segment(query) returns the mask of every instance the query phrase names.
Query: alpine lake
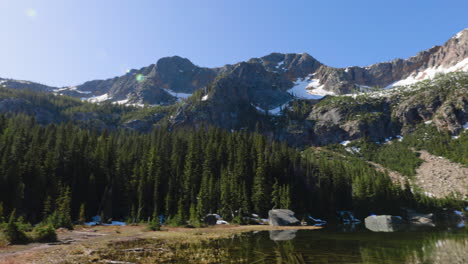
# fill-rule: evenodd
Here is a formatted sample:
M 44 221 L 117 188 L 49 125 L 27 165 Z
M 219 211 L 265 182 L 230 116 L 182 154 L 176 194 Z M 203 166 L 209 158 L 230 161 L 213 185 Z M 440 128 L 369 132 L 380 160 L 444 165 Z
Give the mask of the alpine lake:
M 468 264 L 468 229 L 463 221 L 451 224 L 442 224 L 431 226 L 420 226 L 408 225 L 393 232 L 374 232 L 366 228 L 364 223 L 344 224 L 328 224 L 319 229 L 293 229 L 289 227 L 282 229 L 240 232 L 224 238 L 203 239 L 196 243 L 187 243 L 193 236 L 182 237 L 182 241 L 171 245 L 161 244 L 161 239 L 149 239 L 124 241 L 111 245 L 100 256 L 100 260 L 110 259 L 122 261 L 114 263 L 239 263 L 266 264 L 280 263 L 291 264 L 301 264 L 305 263 L 324 264 L 344 263 L 355 264 L 399 264 L 403 263 L 414 264 Z M 202 231 L 196 235 L 203 236 Z M 143 251 L 142 248 L 153 250 Z
M 461 225 L 438 227 L 412 227 L 394 232 L 373 232 L 366 229 L 363 224 L 355 224 L 325 227 L 319 230 L 283 230 L 252 232 L 244 233 L 229 239 L 216 240 L 198 245 L 204 248 L 222 249 L 223 253 L 219 255 L 219 263 L 255 263 L 259 264 L 284 263 L 298 264 L 303 263 L 373 263 L 377 264 L 422 263 L 464 264 L 468 263 L 468 229 Z

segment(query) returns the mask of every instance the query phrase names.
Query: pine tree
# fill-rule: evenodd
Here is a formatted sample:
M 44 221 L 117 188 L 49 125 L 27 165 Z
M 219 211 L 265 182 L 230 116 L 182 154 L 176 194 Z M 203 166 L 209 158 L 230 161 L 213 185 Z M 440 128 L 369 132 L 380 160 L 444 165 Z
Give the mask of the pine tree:
M 177 212 L 173 220 L 173 225 L 177 226 L 181 226 L 186 225 L 187 219 L 185 211 L 183 204 L 183 200 L 184 199 L 180 198 L 178 203 Z
M 3 202 L 0 202 L 0 224 L 4 222 L 5 221 L 4 217 Z
M 62 227 L 70 229 L 73 229 L 73 226 L 71 218 L 71 198 L 70 189 L 67 185 L 67 187 L 63 188 L 61 193 L 56 202 L 57 208 L 56 213 L 58 218 L 58 222 L 55 227 L 57 228 Z
M 255 212 L 261 215 L 265 215 L 268 210 L 269 206 L 269 201 L 268 194 L 266 190 L 267 186 L 266 175 L 266 165 L 264 160 L 263 153 L 259 153 L 258 162 L 253 184 L 252 196 L 252 200 Z
M 280 206 L 281 208 L 290 209 L 291 207 L 290 186 L 288 185 L 284 185 L 279 189 L 280 193 Z
M 9 243 L 14 244 L 20 244 L 27 243 L 29 239 L 23 231 L 19 230 L 18 226 L 15 221 L 15 216 L 16 210 L 13 210 L 10 216 L 8 223 L 4 232 L 5 237 Z
M 190 225 L 194 226 L 195 227 L 200 227 L 201 223 L 200 222 L 200 215 L 197 211 L 196 206 L 192 203 L 190 207 L 190 214 L 189 221 Z
M 79 217 L 79 222 L 80 224 L 84 224 L 86 221 L 86 214 L 85 205 L 83 202 L 80 206 Z
M 159 231 L 161 229 L 160 220 L 159 222 L 159 217 L 154 213 L 150 222 L 148 226 L 148 229 L 152 231 Z

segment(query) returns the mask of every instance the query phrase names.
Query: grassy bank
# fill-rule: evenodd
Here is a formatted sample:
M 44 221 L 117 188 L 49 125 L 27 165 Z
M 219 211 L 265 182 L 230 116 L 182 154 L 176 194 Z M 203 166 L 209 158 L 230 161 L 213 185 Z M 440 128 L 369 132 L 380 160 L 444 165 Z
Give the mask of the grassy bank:
M 191 228 L 163 227 L 161 231 L 147 231 L 147 225 L 119 227 L 118 226 L 76 227 L 74 231 L 58 230 L 59 241 L 70 244 L 33 244 L 25 246 L 11 246 L 0 248 L 0 264 L 33 263 L 107 263 L 155 263 L 219 263 L 222 259 L 224 264 L 228 258 L 227 253 L 222 248 L 205 246 L 219 239 L 231 238 L 245 232 L 275 230 L 300 229 L 317 229 L 317 227 L 306 226 L 288 227 L 226 225 L 203 228 Z M 238 263 L 238 259 L 231 263 Z

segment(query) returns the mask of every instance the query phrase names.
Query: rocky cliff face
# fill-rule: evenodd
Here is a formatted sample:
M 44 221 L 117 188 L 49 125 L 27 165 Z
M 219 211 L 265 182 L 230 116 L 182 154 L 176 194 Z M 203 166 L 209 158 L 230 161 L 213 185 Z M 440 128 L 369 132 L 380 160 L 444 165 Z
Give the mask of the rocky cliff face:
M 293 83 L 283 76 L 266 70 L 260 63 L 247 63 L 243 62 L 233 66 L 229 72 L 221 75 L 201 93 L 186 104 L 180 107 L 177 113 L 171 120 L 172 125 L 197 125 L 197 123 L 207 123 L 230 129 L 239 129 L 243 127 L 252 127 L 262 116 L 258 113 L 275 107 L 289 101 L 294 97 L 286 91 L 293 86 Z
M 456 75 L 441 76 L 432 81 L 411 86 L 410 90 L 394 92 L 390 91 L 386 93 L 379 92 L 353 97 L 349 96 L 329 97 L 312 106 L 306 119 L 293 126 L 300 128 L 304 133 L 299 136 L 309 138 L 309 144 L 324 145 L 367 137 L 374 141 L 381 142 L 388 138 L 394 138 L 398 135 L 405 135 L 413 132 L 418 125 L 432 123 L 441 131 L 448 131 L 453 135 L 457 135 L 468 128 L 468 74 L 461 73 Z M 288 123 L 285 127 L 291 126 Z

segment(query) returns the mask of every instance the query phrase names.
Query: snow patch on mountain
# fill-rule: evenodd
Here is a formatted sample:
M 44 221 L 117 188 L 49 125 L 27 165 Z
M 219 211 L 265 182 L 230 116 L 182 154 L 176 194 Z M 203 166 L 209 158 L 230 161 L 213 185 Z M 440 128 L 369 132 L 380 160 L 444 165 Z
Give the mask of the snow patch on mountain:
M 175 92 L 171 90 L 167 89 L 163 89 L 167 92 L 173 96 L 178 98 L 179 100 L 182 99 L 186 99 L 188 98 L 193 95 L 189 93 L 181 93 Z
M 456 34 L 456 35 L 453 37 L 457 39 L 461 38 L 462 35 L 467 31 L 468 31 L 468 28 L 467 28 L 465 29 L 464 29 Z
M 320 80 L 318 79 L 311 79 L 305 78 L 303 79 L 299 79 L 294 83 L 294 87 L 288 90 L 288 93 L 298 98 L 307 99 L 320 99 L 322 98 L 326 95 L 334 95 L 334 93 L 330 91 L 328 91 L 324 89 L 324 85 L 321 85 Z
M 342 141 L 340 144 L 344 146 L 346 146 L 351 143 L 349 140 L 345 140 L 347 141 Z
M 447 68 L 442 67 L 432 68 L 428 68 L 421 71 L 415 72 L 409 76 L 405 79 L 400 80 L 386 87 L 387 88 L 391 88 L 397 86 L 411 85 L 420 81 L 434 78 L 437 74 L 441 74 L 459 71 L 463 71 L 468 72 L 468 57 L 452 66 Z
M 84 91 L 78 90 L 78 87 L 76 86 L 69 86 L 71 87 L 66 87 L 54 89 L 53 92 L 55 93 L 59 93 L 67 91 L 73 91 L 83 94 L 91 94 L 91 91 Z
M 120 105 L 124 105 L 128 103 L 129 101 L 129 99 L 125 99 L 123 100 L 122 100 L 114 102 L 116 104 Z
M 251 103 L 252 106 L 255 107 L 258 112 L 262 114 L 266 114 L 270 115 L 279 116 L 283 114 L 283 110 L 286 108 L 289 103 L 288 101 L 287 103 L 283 104 L 271 109 L 264 109 Z
M 283 67 L 284 65 L 284 61 L 280 61 L 276 66 L 277 69 L 279 69 Z
M 88 98 L 82 98 L 80 99 L 85 100 L 89 102 L 96 103 L 103 102 L 111 99 L 113 97 L 110 97 L 106 92 L 105 94 L 98 96 L 96 96 Z

